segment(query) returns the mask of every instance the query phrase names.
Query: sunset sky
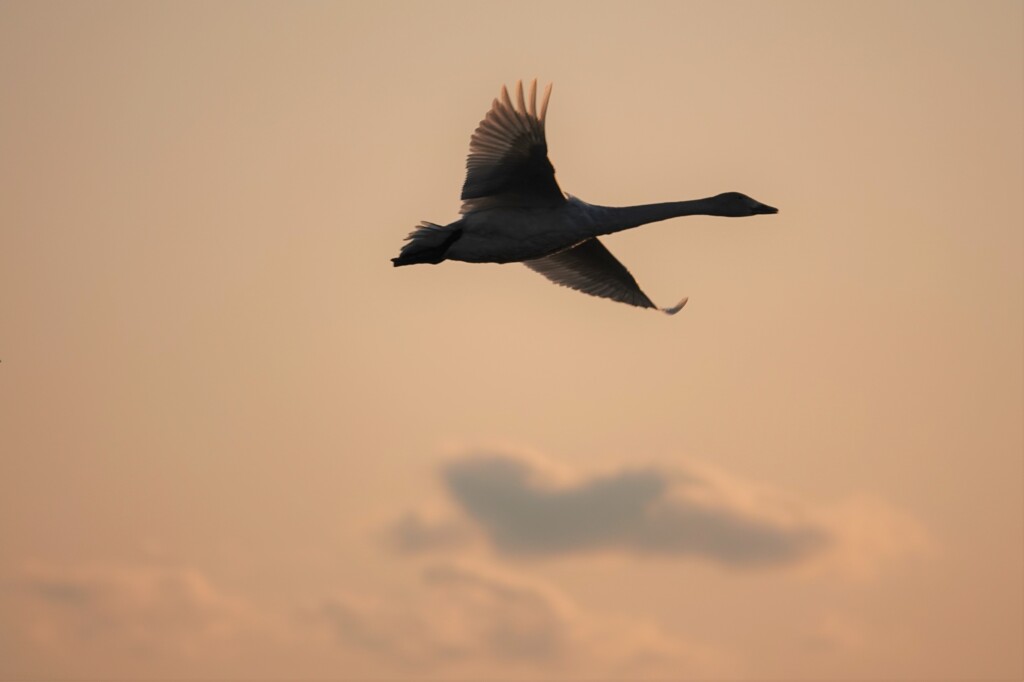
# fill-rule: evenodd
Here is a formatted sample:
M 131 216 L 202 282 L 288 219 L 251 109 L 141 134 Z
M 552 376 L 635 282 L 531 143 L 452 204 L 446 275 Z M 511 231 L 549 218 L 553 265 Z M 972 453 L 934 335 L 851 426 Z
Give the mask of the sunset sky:
M 1022 2 L 813 2 L 215 3 L 0 2 L 0 680 L 105 679 L 945 679 L 1024 678 L 1024 6 Z M 548 149 L 562 189 L 591 203 L 622 206 L 741 191 L 781 211 L 740 220 L 689 216 L 614 235 L 604 241 L 659 306 L 691 298 L 675 318 L 559 288 L 519 264 L 391 267 L 405 236 L 421 220 L 456 220 L 469 137 L 503 84 L 534 78 L 555 84 L 547 118 Z

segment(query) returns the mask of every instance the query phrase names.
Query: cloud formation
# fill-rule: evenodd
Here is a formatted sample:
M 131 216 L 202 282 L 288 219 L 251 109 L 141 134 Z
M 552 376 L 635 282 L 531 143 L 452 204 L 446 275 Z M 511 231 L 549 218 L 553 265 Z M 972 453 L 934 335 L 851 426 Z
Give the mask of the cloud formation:
M 692 675 L 717 675 L 732 670 L 728 658 L 710 648 L 673 637 L 649 625 L 605 619 L 581 612 L 563 596 L 548 586 L 486 566 L 462 563 L 445 562 L 428 565 L 420 572 L 422 590 L 413 602 L 381 603 L 344 595 L 325 600 L 319 614 L 343 646 L 360 648 L 405 675 L 412 671 L 444 674 L 451 677 L 493 675 L 497 669 L 515 675 L 517 680 L 537 673 L 548 678 L 553 671 L 565 676 L 594 675 L 636 678 L 671 670 Z
M 156 675 L 174 679 L 211 674 L 238 677 L 316 677 L 330 670 L 405 678 L 432 675 L 452 679 L 495 678 L 496 670 L 515 679 L 550 679 L 551 675 L 637 679 L 671 670 L 698 676 L 713 676 L 732 671 L 731 659 L 712 647 L 664 631 L 654 625 L 582 611 L 553 587 L 484 563 L 430 561 L 415 568 L 416 584 L 398 594 L 370 591 L 342 592 L 290 610 L 230 595 L 195 568 L 147 563 L 32 564 L 9 581 L 7 624 L 17 622 L 18 641 L 0 643 L 0 652 L 17 651 L 18 664 L 0 657 L 0 668 L 11 678 L 38 676 L 64 678 L 86 669 L 95 678 L 139 679 Z
M 201 650 L 220 648 L 243 631 L 255 627 L 258 619 L 248 604 L 217 590 L 201 572 L 185 567 L 110 564 L 66 565 L 37 564 L 24 569 L 21 578 L 22 594 L 31 601 L 31 626 L 41 642 L 64 648 L 86 643 L 94 648 L 113 643 L 142 653 L 192 656 Z
M 452 549 L 466 545 L 471 539 L 471 531 L 462 524 L 452 521 L 437 521 L 425 519 L 422 515 L 416 512 L 408 512 L 388 529 L 387 540 L 394 548 L 404 552 L 417 552 Z
M 460 602 L 463 608 L 475 621 L 471 628 L 479 642 L 479 647 L 498 660 L 548 662 L 565 658 L 572 636 L 572 612 L 556 594 L 539 586 L 466 568 L 452 563 L 427 567 L 423 574 L 424 582 L 448 603 Z
M 542 465 L 516 454 L 481 454 L 461 458 L 444 466 L 441 473 L 448 493 L 466 515 L 480 526 L 494 547 L 503 553 L 522 555 L 551 555 L 602 550 L 616 550 L 641 554 L 698 556 L 738 568 L 791 563 L 824 549 L 832 539 L 827 526 L 811 521 L 767 496 L 736 495 L 720 482 L 694 469 L 674 475 L 652 469 L 620 471 L 571 482 L 560 481 Z
M 508 665 L 543 665 L 565 659 L 574 627 L 570 610 L 559 596 L 547 588 L 489 570 L 451 563 L 427 565 L 420 573 L 421 590 L 415 603 L 382 603 L 350 595 L 332 597 L 322 604 L 321 615 L 332 627 L 342 645 L 356 647 L 408 669 L 462 666 L 483 661 Z

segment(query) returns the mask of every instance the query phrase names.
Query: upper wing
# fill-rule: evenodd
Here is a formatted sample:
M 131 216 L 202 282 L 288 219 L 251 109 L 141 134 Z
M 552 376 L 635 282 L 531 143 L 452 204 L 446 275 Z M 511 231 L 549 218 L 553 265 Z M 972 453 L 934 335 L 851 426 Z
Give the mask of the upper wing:
M 592 295 L 611 299 L 644 308 L 658 308 L 639 287 L 632 275 L 604 246 L 598 239 L 592 238 L 566 250 L 539 259 L 524 261 L 525 265 L 555 283 Z M 688 299 L 684 298 L 675 307 L 658 309 L 668 314 L 675 314 L 685 305 Z
M 547 148 L 545 136 L 545 120 L 551 85 L 545 89 L 539 115 L 536 106 L 536 79 L 530 87 L 529 107 L 525 102 L 522 81 L 516 83 L 517 106 L 513 106 L 506 87 L 502 87 L 500 99 L 495 99 L 490 110 L 472 135 L 467 163 L 467 173 L 461 196 L 463 214 L 498 206 L 552 207 L 566 201 L 554 177 L 554 169 L 547 157 Z

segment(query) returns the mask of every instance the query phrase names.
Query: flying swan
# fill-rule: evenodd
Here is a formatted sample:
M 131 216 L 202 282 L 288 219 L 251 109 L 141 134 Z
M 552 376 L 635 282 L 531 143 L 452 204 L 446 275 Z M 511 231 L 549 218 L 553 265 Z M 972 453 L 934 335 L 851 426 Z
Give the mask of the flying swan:
M 545 121 L 552 85 L 546 87 L 538 114 L 536 80 L 532 82 L 527 106 L 521 81 L 517 82 L 515 106 L 505 87 L 471 137 L 460 219 L 445 226 L 423 221 L 408 236 L 399 256 L 392 259 L 394 266 L 424 263 L 435 264 L 448 260 L 476 263 L 501 263 L 520 262 L 557 284 L 596 296 L 646 308 L 658 308 L 643 292 L 627 269 L 607 250 L 597 237 L 650 223 L 687 215 L 738 217 L 778 213 L 776 209 L 735 191 L 701 199 L 623 207 L 608 207 L 589 204 L 561 191 L 546 152 Z M 657 309 L 675 315 L 687 302 L 686 297 L 675 306 Z

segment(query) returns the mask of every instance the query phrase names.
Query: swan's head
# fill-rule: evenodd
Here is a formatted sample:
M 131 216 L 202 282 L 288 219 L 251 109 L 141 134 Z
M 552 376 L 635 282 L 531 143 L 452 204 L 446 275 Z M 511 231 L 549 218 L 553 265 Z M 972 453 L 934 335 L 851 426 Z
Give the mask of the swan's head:
M 718 215 L 730 217 L 743 217 L 761 214 L 773 214 L 778 213 L 778 209 L 759 202 L 748 196 L 738 192 L 727 192 L 713 197 L 719 211 Z

